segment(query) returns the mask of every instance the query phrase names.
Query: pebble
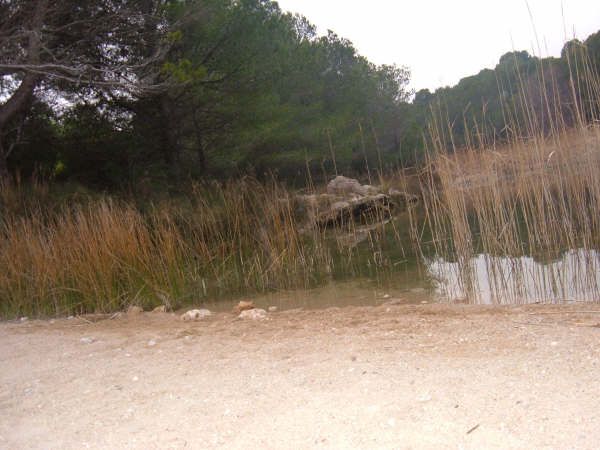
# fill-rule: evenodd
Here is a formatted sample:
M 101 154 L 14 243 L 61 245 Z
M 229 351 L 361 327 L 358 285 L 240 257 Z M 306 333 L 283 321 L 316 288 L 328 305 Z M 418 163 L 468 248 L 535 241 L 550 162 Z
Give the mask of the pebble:
M 205 309 L 193 309 L 195 310 L 190 310 L 185 313 L 181 315 L 180 319 L 184 321 L 197 321 L 211 316 L 212 314 L 209 310 Z
M 21 320 L 19 321 L 24 322 L 28 321 L 28 317 L 24 316 L 19 319 Z
M 154 340 L 149 340 L 147 345 L 151 347 L 155 346 L 158 343 Z
M 84 337 L 80 339 L 80 342 L 86 344 L 90 344 L 96 341 L 95 340 L 95 339 L 91 337 Z
M 432 400 L 432 398 L 430 394 L 427 393 L 422 395 L 417 399 L 418 401 L 419 402 L 424 403 L 428 402 Z
M 275 306 L 271 306 L 268 308 L 268 312 L 277 312 L 278 310 L 279 309 Z
M 242 311 L 238 317 L 238 318 L 243 319 L 259 320 L 263 320 L 267 318 L 267 313 L 264 309 L 260 309 L 256 308 L 255 309 L 245 310 L 247 311 Z

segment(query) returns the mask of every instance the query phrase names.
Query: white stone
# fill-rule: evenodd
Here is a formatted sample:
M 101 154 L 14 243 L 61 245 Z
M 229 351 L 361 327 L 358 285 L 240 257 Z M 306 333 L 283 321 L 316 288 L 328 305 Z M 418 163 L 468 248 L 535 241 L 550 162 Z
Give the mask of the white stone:
M 195 321 L 202 320 L 206 318 L 211 316 L 212 314 L 209 310 L 205 309 L 193 309 L 195 310 L 190 310 L 185 313 L 181 316 L 181 320 L 186 321 Z
M 277 306 L 271 306 L 268 308 L 268 312 L 277 312 L 278 310 Z
M 80 339 L 80 342 L 86 344 L 90 344 L 96 341 L 95 340 L 95 339 L 91 337 L 84 337 Z
M 147 345 L 151 347 L 155 346 L 158 343 L 154 340 L 150 340 Z
M 250 310 L 242 311 L 238 317 L 241 319 L 262 320 L 267 318 L 267 313 L 264 309 L 260 309 L 256 308 Z

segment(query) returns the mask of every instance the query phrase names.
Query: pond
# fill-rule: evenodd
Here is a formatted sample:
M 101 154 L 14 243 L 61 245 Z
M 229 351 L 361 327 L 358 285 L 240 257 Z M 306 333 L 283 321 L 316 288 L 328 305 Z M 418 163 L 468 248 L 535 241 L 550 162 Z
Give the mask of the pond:
M 434 287 L 433 294 L 438 301 L 455 302 L 464 302 L 476 304 L 516 304 L 549 303 L 600 302 L 600 253 L 595 250 L 576 249 L 567 251 L 558 259 L 547 262 L 540 262 L 529 256 L 513 257 L 503 257 L 479 254 L 463 264 L 452 262 L 439 258 L 430 259 L 427 263 L 428 275 Z
M 314 289 L 280 291 L 250 297 L 257 306 L 264 308 L 274 306 L 281 310 L 298 308 L 313 309 L 352 306 L 377 306 L 392 302 L 394 304 L 455 303 L 495 305 L 547 303 L 600 302 L 600 251 L 579 249 L 567 251 L 553 261 L 540 261 L 529 256 L 505 257 L 482 254 L 473 257 L 463 264 L 441 258 L 428 258 L 422 266 L 409 264 L 402 270 L 396 271 L 384 279 L 374 279 L 365 277 L 349 280 L 336 280 Z M 207 305 L 216 310 L 227 310 L 233 307 L 240 299 L 230 299 Z

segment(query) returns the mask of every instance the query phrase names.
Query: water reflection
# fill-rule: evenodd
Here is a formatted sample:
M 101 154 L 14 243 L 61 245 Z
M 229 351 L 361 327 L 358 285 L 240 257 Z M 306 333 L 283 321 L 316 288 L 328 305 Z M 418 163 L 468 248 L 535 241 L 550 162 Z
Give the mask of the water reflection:
M 599 251 L 578 249 L 565 252 L 561 258 L 550 263 L 539 262 L 528 256 L 518 257 L 498 257 L 481 254 L 463 264 L 437 259 L 428 262 L 428 271 L 433 281 L 435 293 L 441 301 L 462 301 L 479 304 L 523 304 L 540 302 L 549 303 L 560 303 L 581 301 L 596 302 L 600 301 L 600 255 Z

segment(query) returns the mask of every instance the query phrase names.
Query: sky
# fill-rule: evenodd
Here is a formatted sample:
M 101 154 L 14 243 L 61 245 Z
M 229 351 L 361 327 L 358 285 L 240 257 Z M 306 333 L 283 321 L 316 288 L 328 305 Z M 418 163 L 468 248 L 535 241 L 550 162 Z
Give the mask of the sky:
M 410 86 L 416 90 L 423 88 L 434 90 L 439 87 L 453 85 L 463 77 L 476 74 L 484 68 L 494 68 L 502 54 L 514 50 L 526 50 L 538 56 L 559 56 L 565 41 L 574 37 L 583 39 L 600 29 L 600 0 L 369 0 L 277 0 L 282 10 L 300 13 L 316 25 L 319 34 L 326 34 L 329 29 L 353 42 L 358 52 L 377 64 L 395 64 L 408 66 L 412 73 Z

